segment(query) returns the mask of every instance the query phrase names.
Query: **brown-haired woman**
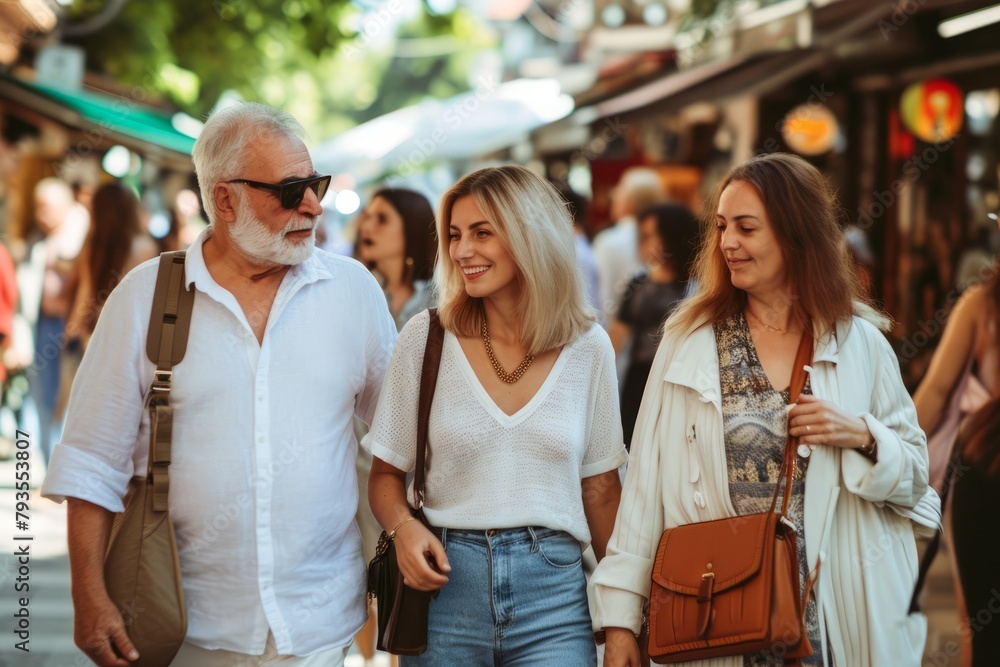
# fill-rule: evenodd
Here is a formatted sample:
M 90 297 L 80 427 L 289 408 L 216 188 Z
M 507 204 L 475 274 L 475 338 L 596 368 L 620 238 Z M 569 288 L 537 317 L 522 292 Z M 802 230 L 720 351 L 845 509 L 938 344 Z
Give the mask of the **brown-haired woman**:
M 937 461 L 943 477 L 945 463 L 951 458 L 949 450 L 962 415 L 972 415 L 966 430 L 972 435 L 955 441 L 957 466 L 948 507 L 948 529 L 957 577 L 956 588 L 959 610 L 968 622 L 962 624 L 966 649 L 964 665 L 996 665 L 1000 659 L 1000 625 L 975 620 L 981 610 L 1000 606 L 1000 575 L 996 565 L 996 555 L 1000 547 L 1000 526 L 995 519 L 992 526 L 986 523 L 993 514 L 981 510 L 996 507 L 1000 499 L 1000 443 L 997 439 L 996 413 L 992 414 L 989 405 L 996 406 L 1000 391 L 1000 268 L 999 262 L 980 276 L 982 283 L 967 290 L 955 305 L 927 373 L 915 394 L 914 399 L 921 425 L 929 433 L 935 433 L 931 443 L 942 451 L 931 451 L 932 462 Z
M 435 245 L 434 212 L 428 200 L 416 191 L 399 188 L 383 188 L 373 195 L 359 225 L 358 258 L 384 278 L 384 288 L 397 329 L 401 329 L 412 316 L 432 306 L 432 289 L 429 281 L 432 277 Z
M 93 197 L 90 229 L 74 270 L 70 312 L 66 326 L 67 346 L 62 356 L 59 400 L 56 407 L 56 415 L 62 414 L 68 400 L 73 377 L 93 332 L 102 309 L 111 292 L 124 276 L 137 265 L 158 255 L 157 244 L 142 228 L 140 203 L 133 191 L 121 182 L 116 181 L 99 186 Z
M 819 568 L 805 624 L 814 652 L 804 663 L 853 666 L 919 665 L 927 627 L 918 618 L 906 616 L 918 566 L 912 520 L 936 526 L 936 495 L 928 493 L 926 444 L 892 350 L 879 330 L 887 321 L 864 302 L 835 213 L 834 198 L 820 173 L 802 159 L 781 153 L 757 157 L 733 169 L 718 187 L 708 212 L 695 275 L 699 290 L 668 319 L 640 407 L 622 501 L 606 557 L 591 579 L 596 629 L 607 629 L 606 667 L 638 664 L 637 634 L 657 545 L 663 531 L 676 526 L 768 511 L 788 432 L 800 438 L 789 516 L 797 528 L 801 586 Z M 802 332 L 814 336 L 814 353 L 805 390 L 797 403 L 789 406 L 789 379 Z M 782 646 L 757 655 L 720 658 L 691 664 L 733 667 L 783 664 Z

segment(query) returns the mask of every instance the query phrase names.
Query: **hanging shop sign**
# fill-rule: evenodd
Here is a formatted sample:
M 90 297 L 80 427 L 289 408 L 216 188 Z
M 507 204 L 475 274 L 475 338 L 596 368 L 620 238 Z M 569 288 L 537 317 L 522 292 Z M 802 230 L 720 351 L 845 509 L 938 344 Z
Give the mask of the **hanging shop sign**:
M 942 79 L 933 79 L 912 84 L 904 90 L 900 105 L 901 117 L 906 128 L 924 142 L 938 142 L 952 138 L 961 130 L 964 116 L 964 105 L 963 94 L 957 85 L 950 81 Z
M 782 125 L 782 135 L 786 145 L 798 154 L 809 156 L 821 155 L 829 151 L 835 144 L 839 131 L 839 125 L 833 112 L 826 106 L 821 104 L 812 103 L 801 105 L 792 109 L 786 116 Z

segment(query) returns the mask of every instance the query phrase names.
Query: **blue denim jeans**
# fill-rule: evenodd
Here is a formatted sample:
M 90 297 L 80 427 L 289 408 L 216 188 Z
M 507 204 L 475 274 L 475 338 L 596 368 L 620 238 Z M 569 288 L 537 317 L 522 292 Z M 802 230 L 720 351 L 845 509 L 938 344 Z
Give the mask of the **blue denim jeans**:
M 438 529 L 452 569 L 448 583 L 430 603 L 427 650 L 419 657 L 401 657 L 402 667 L 461 667 L 569 665 L 576 667 L 597 666 L 596 650 L 588 604 L 580 543 L 568 533 L 538 527 L 477 531 Z

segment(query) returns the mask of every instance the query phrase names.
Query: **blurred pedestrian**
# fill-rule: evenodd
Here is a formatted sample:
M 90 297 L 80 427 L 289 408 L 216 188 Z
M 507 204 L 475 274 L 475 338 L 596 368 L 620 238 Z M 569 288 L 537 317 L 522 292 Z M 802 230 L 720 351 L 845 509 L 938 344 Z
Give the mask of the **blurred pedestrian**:
M 878 667 L 885 665 L 920 665 L 927 627 L 906 616 L 917 567 L 913 520 L 928 528 L 937 524 L 936 494 L 928 490 L 925 440 L 892 351 L 879 329 L 889 323 L 864 301 L 836 219 L 834 198 L 820 172 L 800 158 L 779 153 L 759 156 L 733 169 L 715 191 L 697 264 L 698 292 L 683 303 L 669 320 L 650 373 L 635 432 L 622 502 L 607 556 L 592 577 L 596 629 L 607 630 L 605 667 L 636 666 L 640 657 L 636 639 L 658 544 L 666 528 L 764 512 L 771 504 L 789 433 L 799 438 L 788 518 L 796 529 L 801 596 L 811 573 L 816 577 L 813 597 L 805 609 L 805 628 L 814 653 L 804 663 Z M 803 395 L 789 406 L 789 378 L 801 337 L 813 336 L 815 349 Z M 714 659 L 698 665 L 783 665 L 784 645 L 757 655 Z
M 3 361 L 6 351 L 13 339 L 14 323 L 14 316 L 17 305 L 18 295 L 15 270 L 13 263 L 6 247 L 0 244 L 0 402 L 3 397 L 3 385 L 6 379 L 7 368 Z
M 593 243 L 594 255 L 598 266 L 600 279 L 600 303 L 606 327 L 614 322 L 628 281 L 644 268 L 638 249 L 638 224 L 637 215 L 653 205 L 666 200 L 666 194 L 660 177 L 656 170 L 648 167 L 636 167 L 626 170 L 611 193 L 611 216 L 614 221 L 612 225 L 597 234 Z
M 990 315 L 994 298 L 993 287 L 996 283 L 995 267 L 988 273 L 992 276 L 987 282 L 968 288 L 957 301 L 949 316 L 944 332 L 922 381 L 914 395 L 914 399 L 922 427 L 929 436 L 930 477 L 932 485 L 940 489 L 962 419 L 981 408 L 1000 387 L 997 361 L 1000 357 L 1000 349 L 997 344 L 997 321 Z
M 55 420 L 61 421 L 68 400 L 72 382 L 105 302 L 112 291 L 131 269 L 159 254 L 156 242 L 143 231 L 140 219 L 140 204 L 133 191 L 119 181 L 99 186 L 92 197 L 91 222 L 90 229 L 70 280 L 70 307 L 66 327 L 66 345 L 61 358 L 61 373 L 59 395 L 55 409 Z
M 589 238 L 588 225 L 589 204 L 588 200 L 565 183 L 552 182 L 569 207 L 573 222 L 577 269 L 581 272 L 587 299 L 587 303 L 601 315 L 600 301 L 600 279 L 598 267 Z
M 45 178 L 35 186 L 35 217 L 40 237 L 32 243 L 26 261 L 17 269 L 22 312 L 34 331 L 34 352 L 32 364 L 28 371 L 32 401 L 38 413 L 39 425 L 38 441 L 47 466 L 55 442 L 59 437 L 62 426 L 53 419 L 59 391 L 60 362 L 64 341 L 64 325 L 69 311 L 70 289 L 69 280 L 88 231 L 90 214 L 76 201 L 69 185 L 59 178 Z
M 616 318 L 608 332 L 616 352 L 622 350 L 627 339 L 633 341 L 628 358 L 628 364 L 623 383 L 621 408 L 625 443 L 629 447 L 647 378 L 653 362 L 663 323 L 679 304 L 687 292 L 691 266 L 696 253 L 699 229 L 697 219 L 688 208 L 680 204 L 658 204 L 640 214 L 638 246 L 646 268 L 629 282 Z
M 990 417 L 980 413 L 976 419 L 982 426 L 975 438 L 967 437 L 969 446 L 964 448 L 957 441 L 962 422 L 983 411 L 991 398 L 1000 395 L 1000 263 L 996 263 L 987 274 L 988 280 L 966 290 L 960 298 L 951 313 L 926 375 L 913 396 L 922 428 L 930 435 L 932 482 L 942 484 L 950 460 L 959 459 L 952 485 L 949 521 L 946 525 L 953 546 L 954 566 L 960 580 L 956 585 L 960 613 L 965 617 L 963 638 L 977 665 L 996 665 L 1000 659 L 1000 629 L 970 631 L 977 612 L 989 604 L 1000 605 L 1000 599 L 991 604 L 991 596 L 1000 589 L 997 577 L 996 556 L 1000 549 L 1000 531 L 987 524 L 993 514 L 981 512 L 1000 491 L 1000 473 L 993 464 L 998 440 L 987 437 Z
M 590 542 L 602 558 L 620 493 L 617 468 L 625 461 L 611 345 L 586 303 L 574 260 L 572 228 L 565 205 L 553 187 L 519 166 L 479 170 L 459 181 L 443 198 L 438 215 L 439 259 L 436 277 L 441 296 L 440 321 L 446 332 L 429 427 L 429 459 L 424 510 L 433 530 L 412 519 L 406 497 L 405 474 L 414 468 L 420 371 L 430 323 L 427 312 L 416 317 L 401 331 L 372 430 L 364 442 L 375 456 L 369 492 L 372 509 L 384 528 L 394 530 L 398 563 L 408 585 L 420 590 L 441 590 L 430 604 L 427 651 L 418 657 L 401 657 L 402 665 L 492 665 L 500 654 L 506 664 L 596 665 L 596 648 L 590 621 L 581 550 Z
M 193 159 L 211 224 L 192 244 L 185 257 L 185 288 L 196 290 L 186 355 L 173 370 L 170 505 L 187 608 L 187 637 L 171 664 L 177 667 L 232 666 L 335 667 L 342 664 L 353 637 L 364 623 L 366 579 L 360 537 L 353 521 L 357 505 L 353 416 L 371 421 L 396 333 L 378 284 L 360 263 L 314 249 L 314 230 L 331 177 L 317 174 L 301 137 L 304 130 L 290 114 L 260 104 L 244 103 L 217 110 L 208 120 L 193 148 Z M 156 367 L 146 356 L 146 336 L 159 262 L 147 262 L 128 274 L 106 301 L 71 392 L 65 438 L 56 448 L 42 494 L 58 502 L 68 497 L 68 530 L 77 644 L 96 664 L 121 666 L 138 658 L 120 611 L 107 596 L 102 571 L 111 525 L 134 472 L 147 470 L 149 415 L 144 408 Z M 226 517 L 226 529 L 217 529 L 220 515 Z
M 188 248 L 207 226 L 208 224 L 202 216 L 202 208 L 197 193 L 190 189 L 185 188 L 178 191 L 174 201 L 174 206 L 170 208 L 170 226 L 168 234 L 162 240 L 164 250 L 178 250 Z
M 957 450 L 947 510 L 955 570 L 959 578 L 958 600 L 963 638 L 963 665 L 970 667 L 994 667 L 1000 663 L 1000 624 L 995 622 L 1000 604 L 1000 571 L 997 567 L 997 555 L 1000 551 L 1000 517 L 995 510 L 1000 504 L 1000 397 L 995 396 L 963 423 L 956 445 Z M 991 614 L 984 623 L 984 610 Z
M 375 193 L 360 220 L 358 242 L 358 258 L 381 276 L 389 307 L 399 330 L 414 315 L 430 307 L 432 298 L 430 280 L 433 270 L 435 238 L 434 233 L 434 214 L 431 205 L 423 195 L 415 191 L 399 188 L 384 188 Z

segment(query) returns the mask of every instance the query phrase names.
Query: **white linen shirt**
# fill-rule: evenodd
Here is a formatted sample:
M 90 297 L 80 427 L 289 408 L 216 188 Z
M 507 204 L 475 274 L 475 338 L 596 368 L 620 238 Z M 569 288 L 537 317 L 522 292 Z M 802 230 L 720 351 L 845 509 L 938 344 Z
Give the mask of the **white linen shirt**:
M 527 404 L 512 415 L 502 412 L 479 381 L 458 340 L 450 331 L 445 334 L 438 378 L 428 424 L 428 465 L 424 510 L 431 525 L 456 529 L 482 529 L 539 526 L 568 532 L 586 546 L 591 538 L 583 507 L 581 479 L 616 469 L 628 459 L 623 441 L 613 349 L 605 331 L 596 323 L 562 350 L 542 386 Z M 426 311 L 412 318 L 399 335 L 371 431 L 361 443 L 375 456 L 400 470 L 411 471 L 415 463 L 420 378 L 430 319 Z
M 202 648 L 261 655 L 271 629 L 279 653 L 304 656 L 349 643 L 366 619 L 366 578 L 360 534 L 354 520 L 358 501 L 353 417 L 371 421 L 397 332 L 380 288 L 362 264 L 317 249 L 308 260 L 288 270 L 275 296 L 261 345 L 234 296 L 212 280 L 201 251 L 208 229 L 187 251 L 186 282 L 197 289 L 186 356 L 174 369 L 171 399 L 174 410 L 169 506 L 176 533 L 188 614 L 187 641 Z M 118 513 L 130 478 L 146 473 L 150 414 L 143 408 L 155 366 L 144 353 L 158 258 L 131 271 L 109 297 L 73 386 L 64 438 L 55 448 L 42 494 L 52 499 L 79 498 Z

